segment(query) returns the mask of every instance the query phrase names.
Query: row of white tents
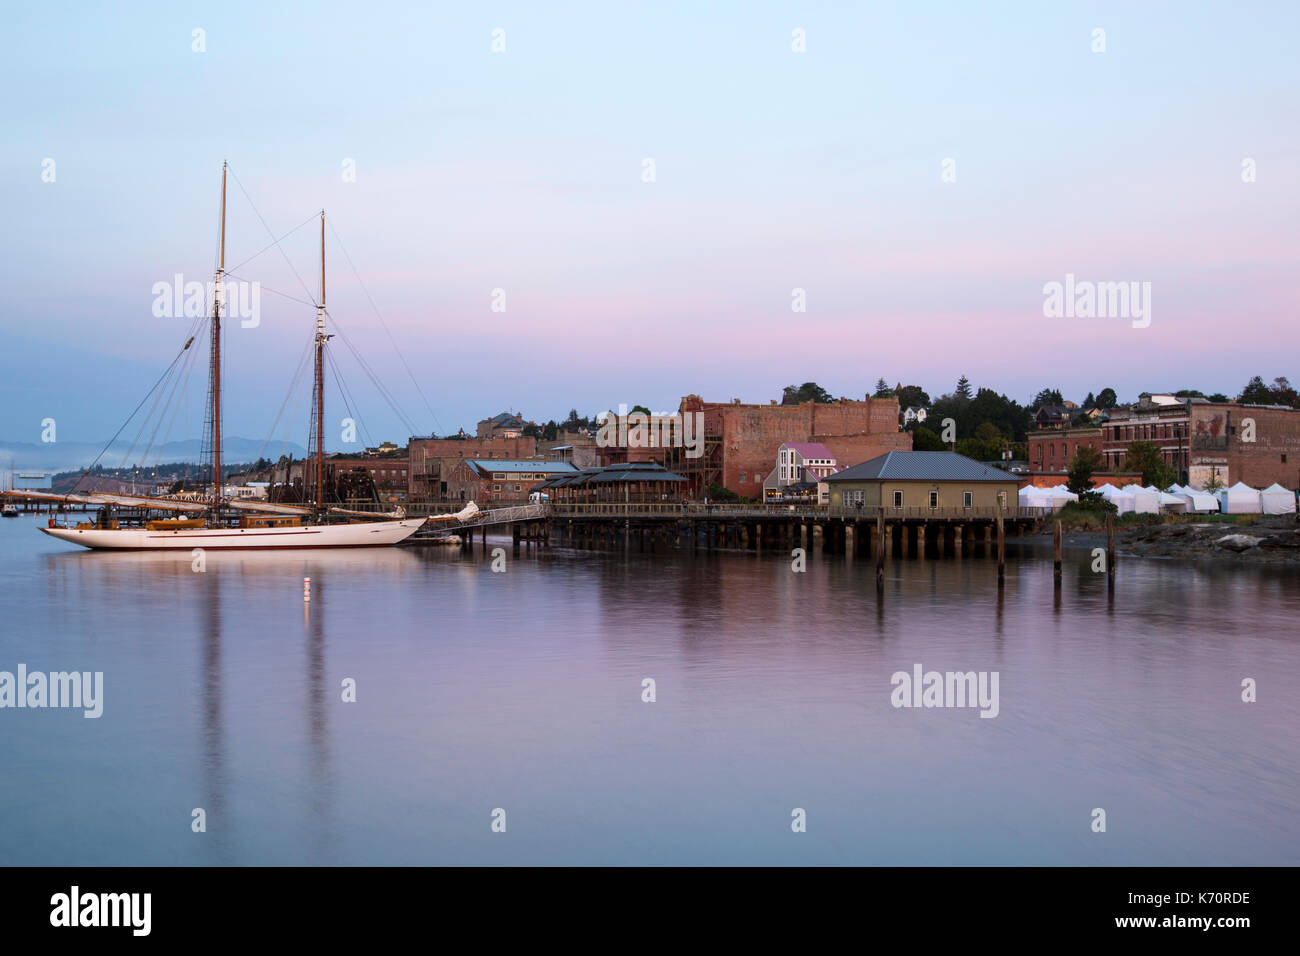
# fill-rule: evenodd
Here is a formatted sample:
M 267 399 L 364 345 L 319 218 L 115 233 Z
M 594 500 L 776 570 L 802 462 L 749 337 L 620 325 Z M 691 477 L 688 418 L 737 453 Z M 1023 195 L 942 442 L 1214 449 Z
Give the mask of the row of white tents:
M 1296 494 L 1278 484 L 1259 490 L 1239 482 L 1233 486 L 1211 493 L 1174 484 L 1162 491 L 1154 486 L 1129 485 L 1121 487 L 1105 484 L 1094 489 L 1116 506 L 1118 513 L 1164 513 L 1293 514 L 1297 512 Z M 1070 501 L 1077 501 L 1078 497 L 1062 485 L 1044 488 L 1027 486 L 1019 490 L 1019 504 L 1023 507 L 1038 507 L 1059 510 Z

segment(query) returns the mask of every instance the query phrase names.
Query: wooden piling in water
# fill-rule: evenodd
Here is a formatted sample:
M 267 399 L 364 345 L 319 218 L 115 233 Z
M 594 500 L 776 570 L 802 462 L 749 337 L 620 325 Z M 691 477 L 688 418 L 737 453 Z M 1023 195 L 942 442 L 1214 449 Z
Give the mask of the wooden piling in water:
M 1005 529 L 1002 515 L 1000 513 L 996 519 L 996 547 L 998 567 L 998 579 L 999 587 L 1003 586 L 1005 577 Z
M 1114 531 L 1113 516 L 1107 515 L 1107 540 L 1106 563 L 1106 570 L 1108 582 L 1108 587 L 1113 588 L 1114 584 L 1115 562 L 1114 539 Z
M 1055 587 L 1060 588 L 1062 580 L 1062 528 L 1059 520 L 1055 522 L 1054 533 L 1054 545 L 1053 568 Z

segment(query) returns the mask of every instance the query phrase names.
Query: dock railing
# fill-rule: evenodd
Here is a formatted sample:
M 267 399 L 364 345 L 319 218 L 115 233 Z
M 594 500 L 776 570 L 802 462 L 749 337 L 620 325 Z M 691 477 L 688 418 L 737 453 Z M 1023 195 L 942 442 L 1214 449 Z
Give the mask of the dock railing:
M 782 503 L 716 503 L 686 502 L 671 503 L 649 502 L 631 503 L 552 503 L 547 506 L 552 517 L 603 517 L 614 518 L 631 517 L 740 519 L 744 518 L 771 519 L 803 517 L 814 519 L 874 519 L 882 515 L 888 520 L 956 519 L 993 520 L 1000 516 L 1005 519 L 1037 519 L 1053 512 L 1049 507 L 941 507 L 841 506 Z

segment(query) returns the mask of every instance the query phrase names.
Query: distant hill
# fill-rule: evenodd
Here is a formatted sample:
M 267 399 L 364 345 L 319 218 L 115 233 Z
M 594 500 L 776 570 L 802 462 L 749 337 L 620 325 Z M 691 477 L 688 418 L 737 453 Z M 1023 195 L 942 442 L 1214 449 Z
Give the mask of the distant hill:
M 104 443 L 61 441 L 50 443 L 32 443 L 0 441 L 0 467 L 7 472 L 10 465 L 17 471 L 28 470 L 52 473 L 84 468 L 91 464 L 104 447 Z M 198 462 L 201 455 L 201 441 L 197 439 L 170 442 L 151 452 L 147 462 L 140 460 L 140 449 L 136 449 L 130 460 L 123 459 L 131 444 L 126 441 L 115 442 L 99 461 L 106 468 L 140 464 Z M 261 455 L 273 460 L 286 453 L 298 458 L 306 456 L 306 449 L 298 443 L 266 442 L 236 437 L 226 437 L 223 442 L 223 460 L 230 463 L 254 461 Z

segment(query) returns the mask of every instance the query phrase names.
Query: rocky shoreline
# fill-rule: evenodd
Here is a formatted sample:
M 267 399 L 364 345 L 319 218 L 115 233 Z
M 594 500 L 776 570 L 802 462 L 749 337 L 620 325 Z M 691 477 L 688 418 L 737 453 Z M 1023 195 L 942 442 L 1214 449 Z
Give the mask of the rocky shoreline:
M 1261 516 L 1248 525 L 1194 520 L 1120 527 L 1115 529 L 1115 546 L 1119 557 L 1178 558 L 1188 560 L 1204 560 L 1224 563 L 1300 565 L 1300 527 L 1293 515 Z M 1076 531 L 1065 534 L 1065 544 L 1092 548 L 1105 545 L 1105 531 Z

